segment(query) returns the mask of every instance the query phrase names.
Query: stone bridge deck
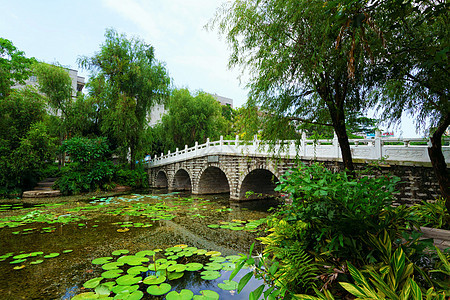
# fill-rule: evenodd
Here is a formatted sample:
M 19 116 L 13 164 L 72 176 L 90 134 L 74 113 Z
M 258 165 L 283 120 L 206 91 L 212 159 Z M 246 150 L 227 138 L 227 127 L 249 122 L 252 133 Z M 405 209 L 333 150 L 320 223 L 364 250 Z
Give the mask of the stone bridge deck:
M 304 135 L 300 142 L 290 141 L 283 141 L 272 147 L 255 139 L 251 141 L 231 140 L 208 141 L 203 144 L 196 143 L 194 147 L 174 151 L 159 157 L 155 156 L 148 164 L 149 179 L 151 187 L 168 187 L 170 191 L 183 190 L 191 190 L 193 194 L 209 194 L 230 192 L 230 200 L 249 200 L 276 194 L 274 190 L 275 184 L 282 175 L 300 161 L 307 163 L 314 161 L 323 161 L 328 168 L 337 169 L 342 168 L 341 155 L 337 139 L 316 141 L 308 140 Z M 399 199 L 404 202 L 413 202 L 423 199 L 433 199 L 437 194 L 438 189 L 434 177 L 427 151 L 427 141 L 423 139 L 402 139 L 382 138 L 378 136 L 374 139 L 366 139 L 350 140 L 353 159 L 357 166 L 362 167 L 368 163 L 377 161 L 381 164 L 386 172 L 392 172 L 403 179 L 402 188 Z M 447 162 L 450 160 L 450 147 L 444 145 L 443 150 Z

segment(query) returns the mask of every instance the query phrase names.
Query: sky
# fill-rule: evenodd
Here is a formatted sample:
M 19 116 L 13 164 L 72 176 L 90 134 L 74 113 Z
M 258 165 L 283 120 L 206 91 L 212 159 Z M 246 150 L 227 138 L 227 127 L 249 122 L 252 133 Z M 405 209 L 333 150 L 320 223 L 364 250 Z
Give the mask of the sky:
M 247 99 L 247 90 L 244 82 L 239 81 L 240 69 L 228 69 L 229 49 L 224 39 L 215 31 L 208 31 L 204 27 L 213 17 L 222 0 L 82 0 L 75 1 L 58 0 L 0 0 L 2 11 L 0 22 L 0 36 L 12 41 L 19 50 L 24 51 L 25 55 L 49 63 L 58 63 L 66 67 L 77 70 L 81 76 L 89 77 L 89 72 L 78 67 L 77 58 L 81 56 L 93 56 L 99 49 L 104 40 L 105 29 L 113 28 L 119 33 L 124 33 L 129 37 L 137 37 L 154 47 L 156 58 L 165 64 L 174 87 L 187 88 L 192 91 L 200 90 L 233 99 L 235 108 L 242 106 Z M 418 136 L 410 119 L 405 117 L 404 125 L 394 131 L 396 136 L 413 137 Z

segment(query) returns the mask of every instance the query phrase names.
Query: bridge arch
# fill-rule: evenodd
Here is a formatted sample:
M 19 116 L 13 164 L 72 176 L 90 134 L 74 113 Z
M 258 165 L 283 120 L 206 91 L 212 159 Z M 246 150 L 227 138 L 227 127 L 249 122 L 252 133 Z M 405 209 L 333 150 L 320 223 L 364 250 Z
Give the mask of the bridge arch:
M 272 196 L 276 196 L 278 193 L 274 190 L 278 181 L 278 179 L 274 171 L 268 169 L 262 168 L 254 168 L 247 173 L 243 178 L 239 186 L 239 199 L 246 200 L 260 199 Z
M 197 183 L 197 187 L 195 193 L 198 194 L 207 194 L 226 193 L 230 193 L 230 184 L 229 177 L 221 168 L 214 166 L 205 166 L 199 174 Z
M 168 188 L 169 184 L 169 182 L 168 177 L 165 171 L 161 169 L 157 173 L 154 180 L 154 187 L 159 188 Z
M 192 190 L 192 183 L 191 179 L 192 177 L 189 172 L 185 169 L 183 168 L 179 168 L 175 173 L 173 176 L 172 180 L 171 185 L 169 188 L 170 190 L 175 191 Z

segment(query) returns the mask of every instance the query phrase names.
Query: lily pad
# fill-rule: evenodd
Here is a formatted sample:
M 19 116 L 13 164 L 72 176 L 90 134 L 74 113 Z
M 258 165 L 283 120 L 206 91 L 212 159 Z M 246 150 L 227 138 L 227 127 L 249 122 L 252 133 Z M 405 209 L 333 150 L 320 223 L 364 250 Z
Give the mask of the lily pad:
M 119 286 L 114 286 L 111 291 L 117 294 L 126 293 L 133 293 L 133 292 L 138 290 L 139 289 L 139 285 L 117 285 Z
M 217 300 L 219 299 L 219 295 L 217 292 L 210 290 L 201 290 L 200 293 L 202 295 L 194 295 L 193 299 L 196 300 Z
M 144 262 L 148 262 L 149 260 L 149 258 L 143 257 L 139 257 L 131 255 L 127 256 L 122 256 L 116 260 L 119 262 L 125 263 L 129 265 L 136 266 L 140 265 Z
M 224 290 L 233 290 L 237 289 L 238 285 L 238 283 L 232 280 L 224 280 L 224 282 L 218 284 L 218 287 Z
M 216 271 L 204 271 L 200 273 L 202 279 L 207 280 L 213 280 L 219 278 L 221 276 L 220 272 Z
M 162 283 L 166 281 L 166 276 L 159 276 L 151 275 L 144 278 L 143 283 L 146 284 L 151 285 L 155 284 L 157 285 Z
M 22 259 L 30 257 L 30 253 L 25 253 L 27 254 L 21 254 L 13 256 L 13 259 L 18 260 L 18 259 Z
M 227 260 L 233 263 L 240 259 L 242 257 L 238 255 L 228 255 L 230 256 L 226 256 L 226 260 Z
M 161 285 L 151 285 L 147 288 L 147 292 L 152 295 L 158 296 L 163 295 L 169 292 L 171 289 L 172 288 L 170 284 L 166 283 L 162 283 Z
M 207 263 L 204 267 L 205 270 L 216 271 L 221 270 L 223 266 L 222 264 L 214 262 L 210 263 Z
M 148 268 L 143 266 L 134 266 L 136 267 L 132 267 L 126 271 L 128 272 L 126 273 L 133 275 L 137 275 L 143 272 L 149 271 L 148 270 Z
M 217 251 L 209 251 L 204 254 L 207 256 L 212 256 L 210 257 L 219 256 L 221 255 L 221 252 Z
M 102 264 L 102 269 L 107 270 L 114 270 L 119 268 L 119 267 L 124 265 L 124 263 L 122 262 L 109 262 L 111 263 L 107 263 L 103 265 Z
M 93 292 L 86 292 L 79 294 L 70 299 L 73 300 L 85 300 L 98 299 L 99 297 L 99 295 L 98 295 Z
M 151 256 L 155 255 L 155 252 L 151 250 L 143 250 L 145 251 L 141 251 L 135 254 L 135 256 L 142 257 L 147 256 Z
M 56 257 L 60 255 L 60 253 L 51 253 L 49 254 L 44 256 L 44 258 L 52 258 Z
M 182 264 L 175 264 L 170 266 L 166 269 L 170 272 L 182 272 L 186 270 L 186 265 Z
M 12 269 L 16 270 L 19 270 L 25 268 L 25 265 L 19 265 L 21 266 L 17 266 Z
M 10 264 L 18 264 L 26 261 L 26 259 L 20 259 L 12 261 L 11 260 Z
M 116 250 L 112 252 L 112 255 L 116 256 L 126 254 L 127 254 L 131 251 L 124 249 L 119 249 L 121 250 Z
M 225 257 L 219 256 L 213 256 L 215 257 L 211 257 L 210 260 L 211 261 L 218 263 L 224 262 L 226 259 Z
M 220 227 L 220 225 L 216 224 L 210 224 L 208 225 L 207 226 L 207 227 L 215 229 Z
M 142 277 L 132 275 L 128 274 L 126 275 L 124 275 L 116 279 L 117 284 L 120 285 L 132 285 L 141 281 L 142 279 Z
M 203 264 L 199 263 L 191 262 L 193 263 L 190 263 L 186 264 L 186 270 L 189 271 L 197 271 L 203 268 Z
M 184 272 L 172 272 L 168 273 L 168 279 L 171 280 L 175 280 L 180 278 L 184 276 Z
M 88 288 L 96 288 L 100 283 L 103 279 L 103 277 L 98 277 L 91 279 L 87 281 L 83 284 L 83 287 Z
M 63 250 L 62 253 L 66 254 L 74 251 L 70 249 L 66 249 L 68 250 Z
M 169 292 L 166 296 L 166 300 L 189 300 L 193 298 L 193 294 L 194 295 L 192 291 L 186 289 L 182 289 L 179 294 L 177 291 L 173 291 Z
M 204 249 L 199 249 L 194 252 L 194 253 L 198 255 L 203 255 L 207 253 L 208 251 Z
M 107 285 L 101 284 L 95 288 L 95 293 L 100 296 L 105 297 L 110 295 L 110 289 Z
M 30 262 L 30 264 L 39 264 L 43 262 L 45 260 L 40 259 L 42 260 L 38 260 Z
M 222 266 L 223 264 L 222 270 L 227 271 L 231 271 L 235 269 L 235 263 L 223 263 Z
M 109 263 L 109 261 L 113 258 L 111 257 L 99 257 L 101 258 L 97 258 L 93 260 L 92 259 L 92 264 L 104 264 Z
M 115 295 L 120 297 L 120 299 L 125 300 L 139 300 L 143 298 L 144 294 L 142 291 L 138 290 L 130 294 L 121 294 Z
M 109 279 L 111 278 L 115 278 L 120 277 L 123 271 L 119 269 L 113 269 L 115 270 L 110 270 L 106 271 L 101 274 L 101 277 Z

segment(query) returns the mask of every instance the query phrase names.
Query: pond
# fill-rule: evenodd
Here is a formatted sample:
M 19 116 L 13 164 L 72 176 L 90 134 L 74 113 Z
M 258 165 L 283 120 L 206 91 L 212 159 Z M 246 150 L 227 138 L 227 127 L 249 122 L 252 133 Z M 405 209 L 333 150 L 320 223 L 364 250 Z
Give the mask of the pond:
M 254 280 L 250 282 L 239 295 L 236 291 L 236 283 L 227 281 L 234 267 L 234 261 L 239 253 L 248 253 L 250 246 L 258 236 L 264 235 L 263 227 L 268 208 L 277 205 L 276 201 L 260 200 L 256 202 L 230 203 L 227 195 L 193 196 L 185 194 L 154 192 L 149 194 L 134 194 L 118 196 L 82 198 L 61 197 L 59 201 L 36 200 L 36 204 L 25 204 L 0 202 L 0 299 L 91 299 L 100 295 L 114 299 L 165 299 L 166 295 L 175 296 L 176 292 L 186 294 L 188 299 L 193 293 L 199 299 L 248 299 L 248 293 L 263 283 Z M 239 271 L 234 281 L 238 282 L 249 270 Z

